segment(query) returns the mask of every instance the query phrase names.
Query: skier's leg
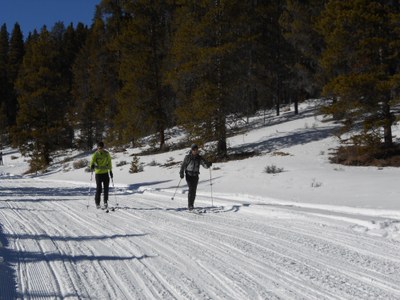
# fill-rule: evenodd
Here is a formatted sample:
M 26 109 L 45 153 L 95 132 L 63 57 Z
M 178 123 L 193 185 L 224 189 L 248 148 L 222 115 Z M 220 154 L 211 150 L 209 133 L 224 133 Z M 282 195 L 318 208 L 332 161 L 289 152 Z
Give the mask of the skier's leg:
M 193 179 L 193 183 L 192 194 L 191 206 L 194 207 L 195 198 L 196 198 L 197 187 L 199 179 L 198 175 L 197 177 L 196 175 Z
M 109 187 L 110 181 L 108 173 L 106 175 L 105 173 L 103 178 L 104 188 L 104 205 L 106 206 L 108 205 L 109 191 Z
M 188 208 L 190 209 L 192 208 L 191 204 L 192 192 L 192 177 L 187 175 L 186 176 L 186 180 L 188 187 L 189 191 L 188 192 Z
M 189 189 L 188 198 L 188 206 L 189 208 L 193 208 L 194 202 L 196 196 L 196 192 L 198 180 L 199 178 L 196 176 L 186 176 L 186 178 L 188 185 Z
M 96 183 L 96 187 L 95 202 L 96 206 L 99 206 L 100 204 L 100 200 L 102 189 L 102 185 L 101 174 L 96 174 L 95 177 Z

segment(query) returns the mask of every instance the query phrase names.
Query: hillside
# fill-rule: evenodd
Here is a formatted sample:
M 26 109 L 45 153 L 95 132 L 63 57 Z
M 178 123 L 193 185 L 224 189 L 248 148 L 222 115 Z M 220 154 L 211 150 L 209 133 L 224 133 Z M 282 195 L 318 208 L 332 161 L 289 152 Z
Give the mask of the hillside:
M 36 176 L 22 176 L 28 165 L 17 152 L 10 149 L 5 150 L 4 165 L 0 167 L 0 283 L 0 299 L 26 298 L 39 299 L 338 299 L 400 299 L 400 262 L 400 192 L 397 184 L 400 172 L 397 168 L 346 167 L 329 163 L 330 152 L 339 144 L 331 132 L 338 126 L 318 115 L 318 101 L 309 101 L 302 105 L 299 117 L 288 111 L 277 117 L 270 117 L 265 124 L 263 115 L 249 119 L 249 125 L 241 126 L 241 133 L 229 138 L 230 151 L 256 151 L 260 154 L 247 159 L 214 164 L 212 170 L 201 169 L 196 206 L 204 208 L 204 214 L 187 213 L 187 185 L 182 181 L 175 197 L 171 200 L 178 184 L 180 164 L 188 148 L 155 155 L 139 156 L 144 172 L 129 174 L 130 155 L 146 149 L 131 149 L 113 154 L 115 189 L 111 189 L 110 201 L 116 210 L 107 214 L 94 208 L 94 183 L 84 169 L 73 169 L 74 161 L 91 158 L 89 153 L 72 153 L 58 158 L 59 163 L 47 174 Z M 182 140 L 184 136 L 176 129 L 170 131 L 170 142 Z M 283 170 L 271 175 L 264 170 L 272 165 Z

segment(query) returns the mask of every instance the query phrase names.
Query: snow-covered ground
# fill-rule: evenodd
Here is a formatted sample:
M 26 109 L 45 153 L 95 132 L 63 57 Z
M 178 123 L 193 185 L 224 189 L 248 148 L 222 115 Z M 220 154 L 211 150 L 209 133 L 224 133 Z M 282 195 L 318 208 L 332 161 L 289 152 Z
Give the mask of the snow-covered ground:
M 179 168 L 187 149 L 140 157 L 144 172 L 129 174 L 131 154 L 140 150 L 133 149 L 113 154 L 115 188 L 110 190 L 110 203 L 117 209 L 107 214 L 94 208 L 94 182 L 84 169 L 73 169 L 73 163 L 81 159 L 90 159 L 90 154 L 71 153 L 72 160 L 61 163 L 47 174 L 38 176 L 22 176 L 28 165 L 16 150 L 4 149 L 4 166 L 0 166 L 0 299 L 291 299 L 400 299 L 400 189 L 398 183 L 400 172 L 399 168 L 347 167 L 329 163 L 329 155 L 338 144 L 331 132 L 338 126 L 315 114 L 317 102 L 311 101 L 302 105 L 300 117 L 288 111 L 281 116 L 269 118 L 265 125 L 262 116 L 250 119 L 252 130 L 228 139 L 231 150 L 259 151 L 261 155 L 243 160 L 214 164 L 211 171 L 202 168 L 195 206 L 205 208 L 205 213 L 197 214 L 187 212 L 187 187 L 183 180 L 179 188 Z M 284 169 L 281 173 L 267 174 L 265 168 L 273 166 Z M 170 142 L 181 138 L 174 130 Z

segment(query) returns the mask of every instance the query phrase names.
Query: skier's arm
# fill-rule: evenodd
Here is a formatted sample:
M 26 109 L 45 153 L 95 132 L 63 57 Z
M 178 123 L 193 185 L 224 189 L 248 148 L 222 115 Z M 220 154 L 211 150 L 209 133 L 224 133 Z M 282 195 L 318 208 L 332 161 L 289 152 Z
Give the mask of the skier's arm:
M 96 165 L 95 162 L 95 158 L 96 154 L 95 152 L 92 156 L 90 164 L 90 166 L 89 166 L 91 171 L 92 171 L 94 170 Z
M 200 159 L 201 165 L 205 168 L 207 169 L 213 165 L 211 164 L 213 163 L 209 162 L 201 156 Z
M 185 157 L 182 163 L 180 170 L 180 178 L 183 178 L 184 176 L 184 172 L 187 166 L 188 162 L 188 156 L 185 156 Z
M 108 164 L 107 164 L 109 168 L 109 173 L 111 178 L 113 178 L 112 165 L 111 156 L 109 153 L 108 158 Z
M 107 164 L 109 171 L 112 171 L 112 165 L 111 156 L 108 152 L 108 156 L 107 160 L 108 160 Z

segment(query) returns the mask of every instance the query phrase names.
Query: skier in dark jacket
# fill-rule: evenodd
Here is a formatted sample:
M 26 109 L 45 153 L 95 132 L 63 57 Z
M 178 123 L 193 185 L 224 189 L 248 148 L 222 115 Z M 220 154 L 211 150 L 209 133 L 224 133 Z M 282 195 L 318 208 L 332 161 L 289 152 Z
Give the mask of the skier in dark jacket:
M 212 164 L 199 155 L 199 150 L 197 144 L 192 144 L 190 153 L 186 155 L 181 166 L 180 173 L 180 178 L 183 179 L 185 173 L 188 187 L 189 187 L 188 200 L 188 209 L 191 210 L 193 209 L 199 177 L 200 164 L 207 169 L 212 166 Z

